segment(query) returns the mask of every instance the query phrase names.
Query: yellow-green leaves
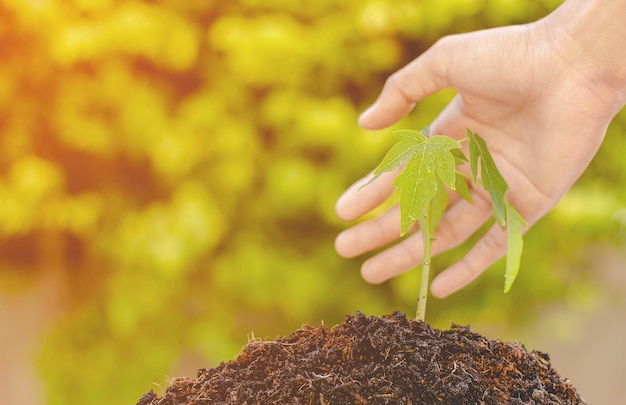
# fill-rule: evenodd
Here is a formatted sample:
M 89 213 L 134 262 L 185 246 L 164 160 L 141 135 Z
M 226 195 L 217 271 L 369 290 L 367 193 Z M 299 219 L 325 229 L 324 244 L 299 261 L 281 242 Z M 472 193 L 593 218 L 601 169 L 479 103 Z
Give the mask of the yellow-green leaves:
M 400 189 L 401 234 L 405 234 L 424 213 L 426 207 L 436 195 L 440 184 L 445 184 L 452 189 L 456 189 L 456 181 L 455 158 L 451 150 L 460 148 L 460 143 L 448 137 L 438 135 L 429 137 L 427 128 L 421 131 L 413 130 L 401 130 L 394 133 L 400 137 L 400 141 L 390 149 L 374 173 L 375 177 L 398 168 L 406 162 L 405 168 L 392 184 Z M 436 199 L 441 202 L 445 199 Z
M 523 218 L 510 204 L 507 199 L 505 202 L 506 212 L 507 244 L 507 251 L 504 293 L 508 292 L 516 278 L 519 270 L 521 256 L 523 248 L 522 227 L 527 225 Z
M 503 227 L 506 223 L 505 200 L 505 193 L 509 187 L 499 172 L 484 140 L 467 128 L 466 133 L 469 139 L 469 149 L 470 163 L 473 180 L 476 185 L 478 177 L 478 161 L 480 158 L 480 175 L 484 189 L 489 192 L 493 205 L 495 218 Z
M 432 242 L 434 238 L 435 231 L 440 219 L 444 215 L 448 200 L 444 184 L 453 190 L 457 187 L 456 165 L 457 161 L 463 161 L 464 157 L 459 149 L 461 144 L 453 139 L 442 135 L 429 136 L 429 127 L 421 131 L 411 130 L 403 130 L 394 132 L 400 137 L 400 141 L 392 147 L 374 173 L 374 178 L 385 172 L 394 170 L 405 164 L 404 168 L 392 184 L 400 189 L 400 200 L 401 234 L 405 234 L 418 220 L 422 230 L 424 245 L 424 259 L 422 265 L 422 275 L 417 307 L 416 319 L 424 321 L 427 298 Z
M 430 136 L 428 126 L 421 131 L 411 130 L 401 130 L 393 132 L 401 139 L 389 151 L 374 172 L 374 179 L 383 173 L 395 170 L 404 165 L 403 169 L 392 184 L 400 190 L 400 208 L 401 234 L 404 235 L 418 220 L 424 236 L 423 284 L 428 281 L 427 275 L 430 265 L 430 246 L 440 219 L 444 215 L 448 201 L 446 186 L 452 190 L 456 190 L 466 201 L 472 202 L 471 194 L 464 176 L 456 170 L 456 166 L 469 161 L 474 188 L 479 184 L 489 193 L 492 203 L 494 216 L 499 225 L 507 228 L 507 255 L 504 292 L 509 291 L 518 273 L 523 246 L 522 229 L 526 224 L 522 216 L 512 207 L 505 195 L 508 189 L 507 183 L 498 170 L 485 141 L 477 134 L 467 128 L 466 132 L 469 142 L 469 160 L 460 149 L 461 143 L 444 135 Z M 426 292 L 422 287 L 418 304 L 418 319 L 424 319 Z
M 470 163 L 474 184 L 478 179 L 478 162 L 480 158 L 480 177 L 484 189 L 489 192 L 494 210 L 494 216 L 500 225 L 507 228 L 507 253 L 504 292 L 509 291 L 519 271 L 521 255 L 523 249 L 522 228 L 526 223 L 522 216 L 511 206 L 505 196 L 508 186 L 506 182 L 499 172 L 484 140 L 467 128 L 466 133 L 469 139 Z

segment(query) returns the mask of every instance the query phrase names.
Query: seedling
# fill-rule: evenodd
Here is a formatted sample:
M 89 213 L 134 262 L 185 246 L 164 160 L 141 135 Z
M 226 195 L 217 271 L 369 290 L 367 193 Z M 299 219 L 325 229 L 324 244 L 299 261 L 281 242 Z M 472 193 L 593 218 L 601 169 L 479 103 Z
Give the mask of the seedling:
M 437 226 L 447 207 L 448 197 L 446 187 L 457 192 L 469 202 L 473 202 L 464 173 L 457 170 L 457 165 L 468 162 L 467 158 L 460 148 L 462 142 L 469 141 L 469 160 L 471 171 L 471 179 L 474 187 L 481 185 L 490 195 L 495 219 L 502 227 L 507 229 L 507 251 L 504 291 L 509 291 L 518 273 L 523 245 L 522 228 L 527 225 L 524 220 L 509 203 L 505 195 L 508 185 L 498 170 L 485 142 L 480 136 L 468 129 L 466 131 L 467 138 L 459 141 L 443 135 L 429 135 L 429 126 L 422 130 L 400 130 L 393 132 L 401 139 L 388 152 L 374 172 L 374 179 L 386 172 L 392 171 L 404 165 L 405 167 L 392 183 L 400 192 L 399 200 L 402 237 L 418 222 L 423 235 L 424 253 L 416 319 L 424 321 L 428 291 L 431 260 L 431 248 Z

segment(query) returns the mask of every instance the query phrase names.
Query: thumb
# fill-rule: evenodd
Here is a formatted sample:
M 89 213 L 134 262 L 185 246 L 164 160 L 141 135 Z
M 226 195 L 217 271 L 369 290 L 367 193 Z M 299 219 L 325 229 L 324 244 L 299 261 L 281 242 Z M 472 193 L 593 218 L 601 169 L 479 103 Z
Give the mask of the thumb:
M 380 129 L 388 126 L 396 122 L 408 114 L 417 102 L 449 86 L 449 82 L 445 76 L 447 61 L 446 53 L 442 51 L 441 41 L 401 69 L 389 76 L 378 98 L 359 118 L 359 125 L 366 129 Z

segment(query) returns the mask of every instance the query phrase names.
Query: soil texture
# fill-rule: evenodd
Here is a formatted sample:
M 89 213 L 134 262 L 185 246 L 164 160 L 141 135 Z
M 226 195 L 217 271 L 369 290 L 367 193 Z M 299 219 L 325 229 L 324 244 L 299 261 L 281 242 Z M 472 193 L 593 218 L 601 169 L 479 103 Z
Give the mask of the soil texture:
M 485 404 L 539 405 L 544 404 L 586 404 L 569 382 L 561 378 L 550 363 L 548 355 L 537 351 L 528 352 L 521 344 L 489 340 L 469 328 L 455 325 L 449 330 L 434 329 L 422 322 L 407 319 L 404 314 L 398 312 L 381 317 L 367 316 L 358 312 L 333 328 L 305 326 L 288 336 L 269 341 L 251 340 L 234 360 L 224 362 L 215 368 L 199 370 L 197 378 L 176 378 L 161 398 L 151 390 L 139 400 L 138 405 L 279 404 Z

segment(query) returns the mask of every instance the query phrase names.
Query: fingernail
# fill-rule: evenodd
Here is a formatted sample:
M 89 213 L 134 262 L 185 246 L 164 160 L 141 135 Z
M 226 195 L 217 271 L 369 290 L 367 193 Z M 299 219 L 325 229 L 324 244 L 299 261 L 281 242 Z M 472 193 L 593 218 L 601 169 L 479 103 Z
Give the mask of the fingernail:
M 340 256 L 345 257 L 346 257 L 343 251 L 344 241 L 344 232 L 339 233 L 336 237 L 334 243 L 335 250 Z
M 441 284 L 445 284 L 445 280 L 440 279 L 443 276 L 438 276 L 440 277 L 435 278 L 431 283 L 430 289 L 433 296 L 440 299 L 445 298 L 450 293 L 449 291 L 445 291 L 445 287 Z M 443 290 L 441 289 L 444 288 Z
M 335 204 L 335 212 L 338 218 L 345 221 L 349 220 L 348 216 L 346 212 L 344 212 L 344 208 L 345 204 L 344 201 L 346 197 L 344 192 L 337 200 Z
M 368 120 L 370 115 L 373 108 L 373 106 L 371 106 L 368 108 L 359 115 L 358 119 L 358 123 L 360 126 L 364 126 L 365 122 Z

